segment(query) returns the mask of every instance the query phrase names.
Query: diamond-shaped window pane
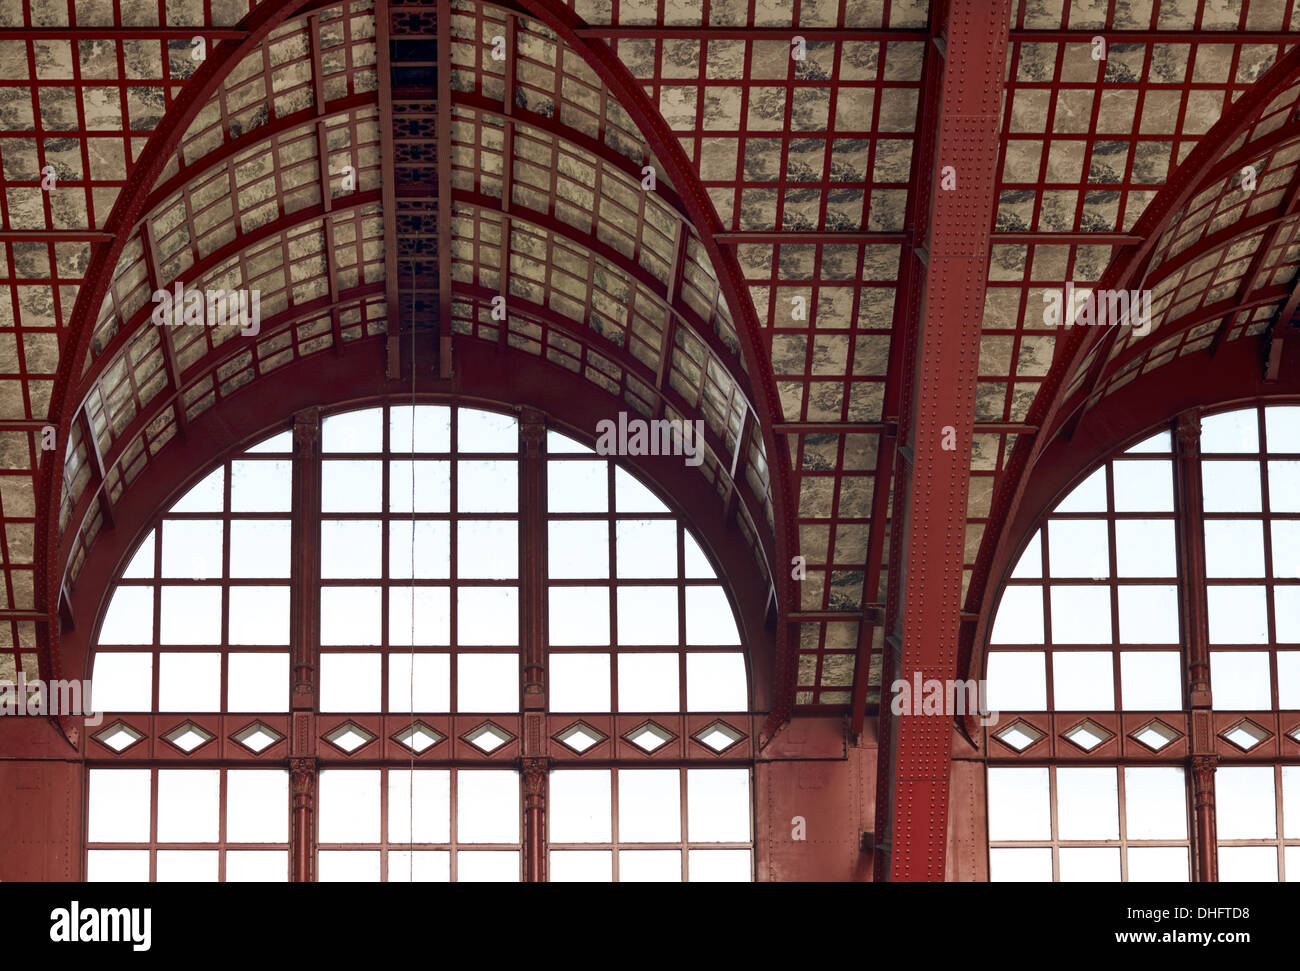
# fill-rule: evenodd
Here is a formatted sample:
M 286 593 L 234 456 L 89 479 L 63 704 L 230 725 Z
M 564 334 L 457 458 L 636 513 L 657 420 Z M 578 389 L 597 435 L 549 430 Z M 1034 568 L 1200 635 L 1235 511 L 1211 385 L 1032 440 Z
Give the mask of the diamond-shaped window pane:
M 1089 720 L 1085 720 L 1063 733 L 1064 737 L 1086 751 L 1091 751 L 1113 737 L 1115 734 Z
M 578 753 L 584 753 L 593 746 L 604 740 L 608 736 L 586 724 L 580 722 L 570 726 L 553 737 Z
M 471 744 L 485 753 L 491 753 L 511 740 L 513 736 L 503 729 L 489 722 L 476 728 L 463 738 Z
M 1132 733 L 1131 737 L 1155 751 L 1160 750 L 1180 737 L 1180 733 L 1164 723 L 1158 720 L 1152 722 Z
M 260 753 L 277 742 L 283 737 L 279 732 L 260 722 L 256 722 L 236 732 L 232 737 L 237 742 L 256 753 Z
M 743 734 L 724 722 L 719 721 L 710 725 L 695 735 L 697 740 L 716 752 L 722 752 L 743 738 Z
M 1039 740 L 1044 737 L 1044 733 L 1021 719 L 995 733 L 995 737 L 1019 752 L 1025 750 Z
M 1288 734 L 1293 741 L 1300 742 L 1300 726 L 1298 726 L 1291 730 Z
M 1271 733 L 1260 726 L 1249 720 L 1244 720 L 1223 733 L 1223 737 L 1243 750 L 1249 751 L 1262 742 L 1271 737 Z
M 117 721 L 94 736 L 98 741 L 117 752 L 121 752 L 143 738 L 143 734 L 123 722 Z
M 648 722 L 632 731 L 625 736 L 627 740 L 647 752 L 652 752 L 674 738 L 673 734 L 666 729 L 652 722 Z
M 349 754 L 357 750 L 375 738 L 374 734 L 350 721 L 337 727 L 325 735 L 325 739 Z
M 163 734 L 163 738 L 187 753 L 191 753 L 212 739 L 213 734 L 192 722 L 188 721 Z
M 442 741 L 445 736 L 421 722 L 417 722 L 413 725 L 406 727 L 394 735 L 393 739 L 417 754 L 421 753 Z

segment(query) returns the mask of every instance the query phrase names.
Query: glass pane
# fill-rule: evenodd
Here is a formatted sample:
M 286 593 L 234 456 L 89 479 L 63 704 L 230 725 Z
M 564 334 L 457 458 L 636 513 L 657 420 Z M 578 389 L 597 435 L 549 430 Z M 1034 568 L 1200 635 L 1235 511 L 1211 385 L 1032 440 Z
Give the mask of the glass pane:
M 374 712 L 380 710 L 381 694 L 381 655 L 365 653 L 329 653 L 320 654 L 319 665 L 320 681 L 319 704 L 321 712 Z
M 232 769 L 227 771 L 227 841 L 235 843 L 282 843 L 288 840 L 289 799 L 288 794 L 288 773 L 283 770 L 246 770 Z
M 1218 644 L 1265 644 L 1268 640 L 1265 587 L 1260 586 L 1235 586 L 1207 585 L 1207 592 L 1210 642 Z
M 1058 837 L 1063 840 L 1114 840 L 1119 838 L 1117 771 L 1112 767 L 1061 767 L 1056 770 Z M 1118 879 L 1118 858 L 1115 859 L 1115 878 Z
M 140 543 L 126 568 L 122 574 L 122 579 L 144 579 L 154 577 L 155 532 L 151 530 Z
M 255 454 L 265 454 L 288 453 L 292 452 L 293 448 L 292 431 L 285 431 L 264 439 L 259 443 L 249 448 L 247 452 Z
M 321 843 L 375 843 L 380 839 L 380 769 L 326 769 L 319 772 L 318 783 L 319 791 L 318 838 Z
M 618 786 L 619 837 L 621 842 L 678 842 L 681 838 L 680 815 L 681 783 L 679 769 L 632 769 L 618 771 Z
M 222 512 L 224 508 L 224 491 L 225 473 L 224 468 L 217 468 L 211 472 L 192 488 L 180 499 L 170 507 L 169 512 L 176 513 L 191 513 Z
M 457 414 L 458 427 L 457 444 L 461 452 L 507 452 L 514 453 L 518 451 L 518 421 L 513 416 L 488 411 L 460 408 Z
M 1115 510 L 1119 512 L 1173 512 L 1172 470 L 1170 461 L 1135 460 L 1116 460 L 1113 464 L 1115 499 Z
M 161 588 L 160 643 L 166 645 L 220 644 L 222 640 L 222 589 L 216 586 L 165 586 Z
M 610 644 L 609 602 L 609 590 L 605 587 L 584 586 L 580 587 L 550 587 L 549 594 L 548 627 L 550 644 L 554 646 L 597 646 Z
M 160 850 L 157 855 L 156 882 L 216 882 L 218 878 L 219 853 L 214 850 L 205 851 L 187 850 Z
M 606 521 L 553 521 L 548 524 L 548 573 L 552 579 L 603 579 L 609 577 L 609 527 Z
M 682 878 L 682 865 L 680 850 L 621 850 L 618 855 L 620 882 L 680 882 Z
M 998 644 L 1042 644 L 1044 639 L 1043 607 L 1042 588 L 1035 586 L 1011 586 L 1004 589 L 997 611 L 990 640 Z
M 1258 512 L 1261 508 L 1259 463 L 1254 461 L 1220 460 L 1207 460 L 1202 462 L 1203 507 L 1206 512 Z
M 393 652 L 388 655 L 388 711 L 396 713 L 429 712 L 450 712 L 450 655 L 445 653 L 415 654 Z M 412 661 L 414 661 L 414 677 L 412 677 Z
M 450 866 L 451 854 L 447 851 L 406 851 L 390 850 L 388 854 L 388 863 L 387 878 L 389 882 L 436 882 L 445 883 L 450 881 Z
M 611 776 L 609 770 L 557 770 L 550 773 L 548 803 L 549 840 L 553 844 L 592 842 L 607 843 L 612 839 Z
M 88 882 L 149 882 L 149 872 L 150 854 L 148 850 L 90 850 L 88 854 Z
M 1059 878 L 1061 882 L 1119 882 L 1121 878 L 1120 851 L 1118 847 L 1062 847 L 1059 852 Z
M 1188 850 L 1182 847 L 1134 847 L 1130 846 L 1128 850 L 1128 882 L 1187 882 L 1190 878 L 1189 873 Z
M 382 510 L 382 485 L 383 463 L 376 461 L 354 460 L 330 460 L 322 462 L 322 485 L 321 508 L 323 512 L 377 512 Z M 408 503 L 409 507 L 409 463 L 394 462 L 391 466 L 395 493 L 399 466 L 406 468 Z M 395 503 L 394 510 L 400 510 Z
M 990 850 L 990 882 L 1051 882 L 1053 878 L 1052 873 L 1052 850 L 1048 848 L 1026 848 L 1022 849 L 994 848 Z
M 1117 574 L 1121 577 L 1173 577 L 1177 575 L 1175 530 L 1173 519 L 1158 520 L 1116 520 L 1115 527 Z
M 153 640 L 153 587 L 140 587 L 120 586 L 115 589 L 99 633 L 98 643 L 107 645 L 130 644 L 151 644 Z
M 188 579 L 221 578 L 223 571 L 223 523 L 219 520 L 167 520 L 162 525 L 162 561 L 161 576 Z
M 320 591 L 321 611 L 320 643 L 327 646 L 366 645 L 378 645 L 381 639 L 380 607 L 381 601 L 381 592 L 379 587 L 352 587 L 322 586 Z
M 432 460 L 400 461 L 389 462 L 389 508 L 391 512 L 445 513 L 450 510 L 450 479 L 451 471 L 449 462 Z
M 231 485 L 231 511 L 236 512 L 289 512 L 292 504 L 292 462 L 287 460 L 236 460 L 231 463 L 232 474 Z
M 1037 579 L 1042 577 L 1042 562 L 1041 531 L 1035 533 L 1022 553 L 1011 575 L 1011 579 Z
M 1053 641 L 1057 644 L 1091 644 L 1112 642 L 1110 592 L 1108 587 L 1098 586 L 1057 585 L 1050 588 L 1050 594 Z
M 617 639 L 622 646 L 679 644 L 677 588 L 673 587 L 629 587 L 618 587 L 617 594 Z
M 450 644 L 450 591 L 448 587 L 423 587 L 390 587 L 389 592 L 389 645 L 396 647 L 413 646 L 441 646 Z
M 1275 453 L 1300 453 L 1300 406 L 1270 406 L 1265 409 L 1265 427 L 1268 449 Z
M 159 769 L 158 774 L 158 842 L 214 842 L 218 841 L 220 771 L 215 769 Z
M 612 881 L 612 852 L 608 850 L 589 850 L 575 851 L 555 850 L 550 853 L 550 871 L 548 875 L 550 882 L 560 883 L 565 882 L 598 883 Z
M 389 577 L 396 579 L 423 579 L 448 578 L 450 574 L 450 556 L 449 523 L 442 521 L 404 521 L 398 520 L 389 522 Z
M 1121 672 L 1121 705 L 1125 710 L 1134 711 L 1176 710 L 1182 707 L 1182 688 L 1181 657 L 1177 651 L 1125 651 L 1120 654 Z
M 380 855 L 378 851 L 353 851 L 321 850 L 318 854 L 318 881 L 323 882 L 380 882 Z
M 1220 521 L 1211 520 L 1204 522 L 1206 565 L 1206 576 L 1213 578 L 1246 577 L 1261 577 L 1265 575 L 1264 562 L 1263 523 L 1257 520 L 1236 520 Z
M 290 520 L 232 520 L 230 524 L 230 576 L 236 578 L 290 578 L 291 524 Z
M 90 706 L 99 712 L 151 711 L 153 706 L 152 674 L 153 658 L 150 653 L 124 652 L 99 652 L 94 656 Z
M 608 506 L 607 463 L 602 460 L 590 461 L 574 460 L 547 462 L 547 501 L 549 512 L 607 512 Z
M 1049 545 L 1049 569 L 1052 577 L 1068 577 L 1105 578 L 1110 575 L 1109 556 L 1109 538 L 1106 520 L 1053 520 L 1048 523 Z
M 675 578 L 678 574 L 677 551 L 677 524 L 668 520 L 619 520 L 616 525 L 617 575 L 621 578 Z
M 1220 846 L 1218 853 L 1218 876 L 1220 882 L 1274 882 L 1278 880 L 1277 848 L 1269 846 L 1224 847 Z
M 229 643 L 236 645 L 288 645 L 290 635 L 290 591 L 287 585 L 260 587 L 232 587 L 229 592 Z
M 1105 466 L 1092 473 L 1069 493 L 1056 507 L 1054 511 L 1060 513 L 1106 512 L 1107 506 Z
M 450 841 L 450 771 L 445 769 L 388 769 L 388 843 L 446 843 Z M 390 855 L 390 871 L 393 862 Z
M 517 843 L 519 838 L 520 795 L 518 774 L 512 771 L 492 770 L 460 770 L 457 777 L 457 837 L 461 843 Z
M 1014 768 L 990 767 L 988 771 L 989 840 L 1047 840 L 1051 838 L 1051 822 L 1048 769 L 1044 767 L 1018 767 Z
M 283 712 L 289 709 L 289 655 L 285 653 L 236 653 L 228 655 L 227 712 Z
M 687 838 L 691 843 L 712 842 L 747 842 L 750 838 L 750 815 L 749 774 L 747 769 L 687 769 Z
M 512 520 L 480 520 L 458 522 L 457 570 L 459 578 L 474 579 L 515 579 L 519 575 L 518 554 L 519 524 Z
M 379 578 L 382 574 L 382 522 L 375 520 L 326 520 L 321 523 L 321 577 L 326 579 L 347 578 Z
M 150 769 L 91 769 L 89 773 L 88 818 L 87 840 L 94 843 L 147 842 L 150 838 Z
M 692 579 L 717 579 L 717 575 L 710 562 L 693 535 L 689 530 L 683 530 L 685 570 L 684 577 Z
M 1200 421 L 1201 429 L 1200 445 L 1202 453 L 1254 453 L 1259 451 L 1258 414 L 1255 407 L 1213 415 L 1203 416 Z
M 520 876 L 518 851 L 460 851 L 457 855 L 458 872 L 457 881 L 462 882 L 519 882 Z
M 493 587 L 489 588 L 461 588 L 457 590 L 458 627 L 457 638 L 460 645 L 483 645 L 512 646 L 518 644 L 518 601 L 517 590 L 512 587 Z
M 504 460 L 458 461 L 457 508 L 463 512 L 516 512 L 518 504 L 517 462 Z
M 182 653 L 162 652 L 159 657 L 159 697 L 158 712 L 215 712 L 220 711 L 221 657 L 219 653 Z
M 393 452 L 411 452 L 414 436 L 414 452 L 450 452 L 450 407 L 420 405 L 414 406 L 390 406 L 389 449 Z
M 686 654 L 687 711 L 745 711 L 748 707 L 746 678 L 743 653 L 690 652 Z
M 1046 709 L 1046 689 L 1045 656 L 1042 652 L 1018 652 L 990 651 L 987 662 L 988 704 L 991 711 L 1038 711 Z
M 1125 644 L 1174 644 L 1180 641 L 1179 611 L 1177 587 L 1173 585 L 1119 586 L 1118 591 L 1119 625 L 1119 642 Z
M 1174 766 L 1128 767 L 1124 768 L 1126 829 L 1128 840 L 1163 839 L 1181 840 L 1187 838 L 1187 795 L 1183 768 Z
M 720 586 L 691 586 L 685 590 L 686 612 L 686 643 L 690 645 L 739 645 L 740 639 L 734 615 L 724 589 Z
M 1269 492 L 1269 503 L 1272 512 L 1300 512 L 1300 461 L 1269 461 L 1268 466 Z
M 679 668 L 678 655 L 667 653 L 625 653 L 618 656 L 618 708 L 622 712 L 678 711 L 680 706 Z
M 519 683 L 518 654 L 463 654 L 458 657 L 457 706 L 460 712 L 511 712 L 519 710 Z
M 558 712 L 606 712 L 610 710 L 610 656 L 606 654 L 576 654 L 550 653 L 549 658 L 548 709 Z
M 1274 769 L 1270 766 L 1221 766 L 1215 772 L 1217 815 L 1217 835 L 1220 840 L 1251 839 L 1272 839 L 1276 837 L 1276 808 L 1274 786 Z
M 288 855 L 286 851 L 257 850 L 231 850 L 226 852 L 226 882 L 288 882 Z
M 1272 708 L 1269 657 L 1266 652 L 1242 651 L 1210 651 L 1211 682 L 1213 686 L 1213 709 L 1218 710 L 1266 710 Z
M 689 882 L 748 882 L 751 878 L 750 852 L 746 850 L 708 850 L 691 849 L 688 852 Z
M 615 506 L 618 513 L 667 513 L 671 511 L 653 492 L 630 473 L 615 465 Z
M 1053 654 L 1054 708 L 1059 711 L 1084 711 L 1113 710 L 1115 706 L 1113 656 L 1110 652 L 1058 651 Z
M 322 420 L 322 452 L 382 452 L 383 440 L 383 412 L 382 407 L 348 412 L 327 417 Z

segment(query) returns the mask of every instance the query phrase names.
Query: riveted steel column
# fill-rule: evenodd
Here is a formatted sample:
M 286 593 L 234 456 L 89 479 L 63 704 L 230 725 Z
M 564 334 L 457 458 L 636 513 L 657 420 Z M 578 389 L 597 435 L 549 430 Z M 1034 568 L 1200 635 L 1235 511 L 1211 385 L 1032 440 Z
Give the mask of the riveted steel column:
M 893 678 L 911 681 L 917 672 L 923 680 L 955 678 L 960 631 L 966 508 L 986 270 L 995 207 L 999 125 L 1008 36 L 1009 0 L 950 0 L 944 35 L 935 41 L 944 55 L 934 169 L 927 176 L 933 201 L 928 231 L 919 250 L 926 265 L 910 392 L 902 401 L 899 448 L 900 550 L 902 607 L 887 619 Z M 905 713 L 895 717 L 889 733 L 889 758 L 893 770 L 876 873 L 891 880 L 942 880 L 945 876 L 953 718 Z M 955 431 L 956 449 L 942 447 Z M 891 717 L 882 699 L 882 718 Z
M 549 765 L 545 724 L 546 698 L 546 634 L 544 625 L 546 540 L 545 418 L 539 410 L 524 407 L 520 415 L 521 446 L 520 509 L 523 516 L 520 564 L 521 605 L 521 653 L 523 732 L 520 763 L 524 800 L 525 880 L 529 882 L 545 882 L 546 841 L 545 816 Z

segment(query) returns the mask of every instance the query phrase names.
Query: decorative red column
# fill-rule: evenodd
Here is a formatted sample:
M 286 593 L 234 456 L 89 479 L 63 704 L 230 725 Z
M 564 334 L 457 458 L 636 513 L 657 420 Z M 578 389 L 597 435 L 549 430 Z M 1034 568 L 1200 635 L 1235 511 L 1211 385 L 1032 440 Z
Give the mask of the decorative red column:
M 1196 755 L 1191 759 L 1194 793 L 1197 854 L 1196 859 L 1196 879 L 1200 882 L 1217 882 L 1217 829 L 1214 776 L 1217 764 L 1217 755 Z
M 293 799 L 292 868 L 292 882 L 312 882 L 314 875 L 314 800 L 317 771 L 316 760 L 307 758 L 295 758 L 290 761 L 290 774 Z
M 521 703 L 523 715 L 520 767 L 523 785 L 525 876 L 526 882 L 544 882 L 546 878 L 546 847 L 545 810 L 549 764 L 545 726 L 546 694 L 546 639 L 543 621 L 546 592 L 543 565 L 546 561 L 546 485 L 544 443 L 546 429 L 544 415 L 535 409 L 524 408 L 520 416 L 522 453 L 521 458 L 520 510 L 523 515 L 523 531 L 520 561 L 521 609 Z

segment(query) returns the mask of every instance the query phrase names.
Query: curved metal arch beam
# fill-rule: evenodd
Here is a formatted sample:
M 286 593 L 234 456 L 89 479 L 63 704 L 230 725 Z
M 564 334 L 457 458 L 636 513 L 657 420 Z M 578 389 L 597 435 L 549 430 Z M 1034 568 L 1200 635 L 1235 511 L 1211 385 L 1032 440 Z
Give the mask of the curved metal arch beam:
M 197 178 L 238 154 L 296 128 L 309 128 L 315 123 L 347 115 L 368 107 L 378 108 L 379 101 L 376 94 L 366 93 L 344 97 L 331 102 L 327 111 L 318 111 L 313 107 L 302 109 L 251 130 L 235 138 L 225 140 L 219 148 L 205 154 L 195 161 L 183 167 L 174 175 L 152 190 L 144 205 L 144 212 L 149 213 L 164 200 L 186 187 Z
M 130 420 L 108 449 L 100 457 L 104 470 L 104 478 L 86 488 L 77 499 L 69 518 L 69 526 L 61 536 L 59 552 L 61 562 L 67 562 L 90 508 L 106 487 L 104 480 L 110 471 L 116 468 L 127 448 L 136 441 L 141 432 L 168 408 L 183 401 L 183 395 L 196 381 L 213 373 L 224 364 L 257 346 L 235 340 L 229 340 L 211 349 L 181 373 L 178 387 L 170 387 L 159 393 Z M 260 342 L 292 328 L 306 318 L 316 316 L 384 294 L 383 282 L 364 284 L 341 293 L 337 300 L 322 296 L 306 304 L 291 307 L 266 321 L 258 338 Z
M 721 365 L 739 361 L 736 354 L 724 344 L 709 322 L 702 319 L 677 296 L 670 297 L 671 290 L 680 290 L 665 284 L 643 267 L 594 235 L 584 235 L 576 228 L 560 220 L 522 205 L 512 203 L 508 210 L 502 208 L 498 199 L 478 193 L 471 193 L 464 190 L 453 190 L 451 198 L 454 205 L 488 212 L 506 219 L 531 225 L 542 231 L 555 234 L 572 245 L 606 261 L 617 267 L 663 302 L 670 313 L 691 327 L 691 332 L 704 343 Z M 725 367 L 727 374 L 750 403 L 754 404 L 751 378 L 744 370 Z M 508 273 L 508 266 L 498 271 Z M 453 282 L 453 294 L 458 287 Z
M 71 398 L 85 360 L 99 308 L 128 235 L 129 228 L 138 221 L 150 191 L 195 116 L 234 67 L 262 43 L 271 31 L 285 22 L 322 5 L 318 0 L 288 0 L 284 3 L 259 5 L 238 27 L 247 34 L 237 42 L 219 45 L 189 80 L 173 107 L 153 131 L 128 184 L 117 200 L 104 228 L 109 238 L 94 254 L 79 292 L 62 346 L 48 413 L 56 429 L 56 441 L 67 443 L 76 408 Z M 37 626 L 38 660 L 43 677 L 60 678 L 58 607 L 63 565 L 53 559 L 59 548 L 58 513 L 65 460 L 64 448 L 53 450 L 36 475 L 35 584 L 36 608 L 45 614 L 48 622 Z M 66 737 L 76 726 L 56 718 Z
M 1019 437 L 996 491 L 966 599 L 966 609 L 976 620 L 964 626 L 957 670 L 970 673 L 975 645 L 984 645 L 991 627 L 993 602 L 1012 565 L 1012 555 L 1023 545 L 1021 508 L 1031 479 L 1050 443 L 1087 398 L 1086 381 L 1082 397 L 1077 392 L 1072 403 L 1064 398 L 1072 377 L 1086 362 L 1088 353 L 1114 334 L 1091 334 L 1091 328 L 1072 328 L 1058 345 L 1054 362 L 1026 418 L 1026 423 L 1042 429 L 1037 435 Z M 1144 212 L 1132 232 L 1142 241 L 1119 254 L 1094 289 L 1125 289 L 1143 273 L 1160 238 L 1220 161 L 1226 146 L 1231 146 L 1283 90 L 1300 78 L 1300 47 L 1291 50 L 1242 96 L 1203 138 Z M 1105 347 L 1100 347 L 1093 367 L 1104 361 Z M 1064 458 L 1069 449 L 1053 450 Z
M 335 356 L 323 352 L 286 364 L 277 382 L 254 381 L 234 392 L 242 406 L 231 409 L 211 408 L 193 422 L 189 438 L 172 440 L 158 453 L 156 468 L 125 493 L 117 509 L 117 528 L 95 537 L 70 602 L 73 615 L 84 621 L 65 633 L 66 667 L 78 677 L 89 673 L 90 647 L 114 580 L 132 552 L 140 534 L 158 511 L 176 499 L 221 457 L 238 453 L 275 429 L 285 427 L 294 413 L 308 407 L 367 405 L 386 401 L 410 403 L 410 379 L 390 381 L 376 365 L 386 357 L 386 337 L 378 334 L 349 344 L 349 353 Z M 754 567 L 751 550 L 716 516 L 717 496 L 710 483 L 675 458 L 641 456 L 618 459 L 665 494 L 673 511 L 694 531 L 719 567 L 719 577 L 732 595 L 750 668 L 754 711 L 769 711 L 774 633 L 762 623 L 770 592 Z M 422 401 L 502 402 L 539 408 L 567 434 L 576 429 L 583 441 L 587 415 L 599 409 L 601 400 L 615 401 L 606 391 L 593 383 L 555 381 L 557 366 L 526 353 L 472 339 L 458 349 L 458 369 L 451 382 L 437 379 L 436 370 L 425 366 L 417 371 L 417 391 Z
M 380 190 L 368 190 L 348 196 L 345 200 L 335 202 L 328 209 L 321 205 L 308 207 L 280 217 L 247 234 L 241 234 L 185 269 L 184 276 L 192 279 L 209 271 L 223 262 L 255 245 L 316 220 L 328 220 L 331 215 L 378 204 L 380 200 Z M 151 326 L 152 305 L 144 304 L 129 321 L 124 322 L 87 369 L 79 382 L 75 399 L 78 410 L 84 405 L 85 399 L 103 372 L 114 363 L 143 327 Z M 182 280 L 181 276 L 156 281 L 161 289 L 168 289 Z
M 757 411 L 771 478 L 774 527 L 774 577 L 777 587 L 778 630 L 771 715 L 763 729 L 764 745 L 793 714 L 795 681 L 795 632 L 787 618 L 794 607 L 795 585 L 785 565 L 790 562 L 795 533 L 789 450 L 785 441 L 774 429 L 783 414 L 768 353 L 764 348 L 762 328 L 748 294 L 735 252 L 714 238 L 723 230 L 711 201 L 674 134 L 642 89 L 605 41 L 581 33 L 588 25 L 560 0 L 518 0 L 527 14 L 547 25 L 593 69 L 632 118 L 679 191 L 718 277 L 719 284 L 737 323 L 742 352 L 756 395 L 751 397 Z

